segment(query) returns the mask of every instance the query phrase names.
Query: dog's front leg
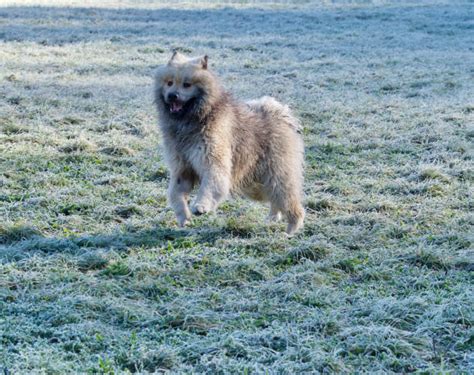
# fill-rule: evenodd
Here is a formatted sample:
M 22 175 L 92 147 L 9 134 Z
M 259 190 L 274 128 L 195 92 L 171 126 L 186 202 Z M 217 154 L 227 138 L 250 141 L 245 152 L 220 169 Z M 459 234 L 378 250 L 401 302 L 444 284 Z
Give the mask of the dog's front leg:
M 211 211 L 217 208 L 218 204 L 224 200 L 228 196 L 230 189 L 230 173 L 226 170 L 213 168 L 208 171 L 207 170 L 201 178 L 201 184 L 194 204 L 192 208 L 192 212 L 197 215 L 200 215 Z
M 193 178 L 189 173 L 185 173 L 171 173 L 171 177 L 168 192 L 168 196 L 169 202 L 174 211 L 176 215 L 179 227 L 182 227 L 189 223 L 191 218 L 191 214 L 188 205 L 188 197 L 193 187 Z

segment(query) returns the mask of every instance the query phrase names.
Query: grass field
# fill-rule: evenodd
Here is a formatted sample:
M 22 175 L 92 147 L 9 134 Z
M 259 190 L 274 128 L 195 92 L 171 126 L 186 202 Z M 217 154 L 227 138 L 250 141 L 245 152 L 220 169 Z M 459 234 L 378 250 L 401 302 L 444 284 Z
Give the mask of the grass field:
M 154 372 L 287 374 L 321 372 L 379 372 L 474 373 L 473 240 L 474 36 L 474 2 L 396 1 L 345 1 L 289 4 L 200 2 L 191 6 L 178 2 L 162 5 L 144 1 L 105 1 L 100 8 L 73 8 L 82 2 L 6 1 L 0 9 L 0 370 L 1 374 L 90 372 L 95 373 Z M 156 66 L 166 62 L 172 49 L 210 56 L 210 64 L 237 98 L 271 95 L 291 105 L 303 123 L 306 148 L 306 221 L 304 231 L 289 240 L 284 234 L 284 224 L 263 224 L 269 208 L 240 198 L 227 201 L 215 214 L 196 218 L 190 228 L 179 229 L 166 202 L 167 171 L 161 156 L 152 95 L 152 77 Z

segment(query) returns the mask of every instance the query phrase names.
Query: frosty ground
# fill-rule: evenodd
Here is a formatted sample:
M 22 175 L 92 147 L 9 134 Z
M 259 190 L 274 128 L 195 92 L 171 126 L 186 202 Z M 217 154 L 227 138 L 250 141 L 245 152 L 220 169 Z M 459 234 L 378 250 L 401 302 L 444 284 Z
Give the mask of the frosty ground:
M 472 209 L 474 113 L 474 4 L 470 2 L 359 2 L 277 4 L 200 2 L 191 6 L 178 2 L 158 6 L 146 1 L 106 1 L 101 8 L 70 8 L 67 2 L 40 1 L 41 7 L 29 7 L 34 1 L 7 1 L 0 9 L 0 367 L 4 373 L 126 372 L 251 373 L 340 372 L 474 372 Z M 214 214 L 197 218 L 189 229 L 179 229 L 166 202 L 167 171 L 161 156 L 152 95 L 152 78 L 155 67 L 166 62 L 173 48 L 189 54 L 209 54 L 210 65 L 239 99 L 271 95 L 291 105 L 303 123 L 306 148 L 305 231 L 288 240 L 282 224 L 264 225 L 268 207 L 242 199 L 231 199 Z

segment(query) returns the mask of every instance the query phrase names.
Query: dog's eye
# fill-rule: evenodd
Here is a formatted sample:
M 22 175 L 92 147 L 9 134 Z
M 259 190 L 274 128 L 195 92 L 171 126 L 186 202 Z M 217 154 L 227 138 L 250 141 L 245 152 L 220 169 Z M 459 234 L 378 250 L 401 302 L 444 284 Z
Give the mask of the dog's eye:
M 183 85 L 184 88 L 188 88 L 191 87 L 191 83 L 187 82 L 184 82 Z
M 172 86 L 173 85 L 173 81 L 168 81 L 167 84 L 168 86 Z

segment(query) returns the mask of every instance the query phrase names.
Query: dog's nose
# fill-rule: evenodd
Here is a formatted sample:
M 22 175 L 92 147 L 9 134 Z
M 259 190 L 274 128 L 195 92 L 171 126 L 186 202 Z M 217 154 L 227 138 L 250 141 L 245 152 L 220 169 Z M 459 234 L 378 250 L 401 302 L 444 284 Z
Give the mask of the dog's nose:
M 174 101 L 178 99 L 178 94 L 174 92 L 172 92 L 168 94 L 168 100 L 170 101 Z

